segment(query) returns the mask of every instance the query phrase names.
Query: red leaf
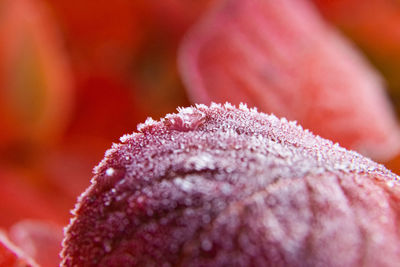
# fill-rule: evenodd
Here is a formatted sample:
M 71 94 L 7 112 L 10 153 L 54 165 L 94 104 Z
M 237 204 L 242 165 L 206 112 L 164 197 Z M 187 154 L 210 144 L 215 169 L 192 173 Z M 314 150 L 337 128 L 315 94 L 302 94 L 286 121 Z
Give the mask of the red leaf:
M 261 113 L 243 106 L 236 108 L 231 105 L 214 105 L 208 107 L 204 105 L 179 109 L 178 114 L 169 114 L 159 121 L 149 119 L 138 127 L 139 132 L 121 138 L 121 144 L 114 144 L 97 167 L 91 185 L 81 196 L 73 212 L 74 216 L 65 232 L 61 266 L 160 266 L 167 263 L 171 266 L 395 266 L 400 260 L 399 220 L 400 216 L 400 178 L 371 160 L 314 135 L 292 122 Z
M 391 157 L 399 151 L 399 130 L 384 93 L 380 78 L 357 52 L 342 38 L 321 20 L 315 11 L 307 2 L 286 0 L 277 2 L 272 0 L 251 0 L 247 1 L 227 0 L 210 13 L 194 28 L 190 31 L 182 45 L 180 53 L 180 69 L 193 102 L 209 103 L 211 101 L 221 102 L 228 101 L 235 103 L 244 102 L 259 107 L 262 111 L 297 120 L 305 127 L 322 136 L 338 142 L 345 147 L 357 150 L 376 159 L 383 160 Z
M 0 123 L 2 127 L 0 134 L 0 148 L 5 145 L 9 145 L 14 142 L 34 143 L 40 146 L 51 143 L 62 134 L 70 115 L 72 92 L 70 85 L 70 71 L 64 50 L 53 22 L 46 9 L 39 0 L 5 0 L 0 3 Z
M 8 240 L 6 236 L 2 233 L 0 231 L 0 266 L 2 267 L 19 266 L 38 266 L 33 260 L 28 257 L 18 248 Z
M 11 227 L 9 235 L 11 240 L 22 250 L 39 264 L 43 267 L 49 267 L 58 266 L 60 261 L 59 254 L 61 248 L 62 232 L 63 234 L 62 228 L 55 225 L 50 224 L 38 221 L 25 220 L 17 223 Z

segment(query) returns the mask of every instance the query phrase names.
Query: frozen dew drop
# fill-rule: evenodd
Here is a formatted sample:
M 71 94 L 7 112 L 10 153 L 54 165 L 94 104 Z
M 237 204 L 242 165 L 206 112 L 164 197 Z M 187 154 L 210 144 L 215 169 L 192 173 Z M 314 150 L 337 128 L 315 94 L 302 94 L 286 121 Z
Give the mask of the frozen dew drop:
M 210 251 L 212 248 L 212 243 L 209 241 L 211 240 L 205 239 L 203 240 L 202 240 L 201 244 L 201 248 L 205 251 Z
M 108 176 L 112 176 L 115 172 L 114 168 L 111 167 L 106 170 L 106 175 Z
M 228 195 L 232 192 L 232 187 L 228 184 L 224 184 L 221 186 L 221 190 L 223 194 Z
M 205 120 L 205 113 L 198 109 L 196 109 L 192 107 L 188 107 L 186 108 L 178 108 L 178 113 L 176 114 L 170 114 L 166 115 L 166 119 L 165 123 L 170 129 L 180 131 L 187 131 L 196 130 L 199 126 L 203 124 Z

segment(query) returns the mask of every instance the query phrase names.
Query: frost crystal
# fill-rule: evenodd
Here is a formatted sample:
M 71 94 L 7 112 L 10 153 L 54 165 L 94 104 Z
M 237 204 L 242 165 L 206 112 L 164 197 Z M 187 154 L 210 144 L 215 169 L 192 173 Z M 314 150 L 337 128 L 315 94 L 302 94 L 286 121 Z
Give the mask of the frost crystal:
M 96 167 L 92 185 L 82 194 L 74 212 L 75 216 L 66 230 L 62 254 L 64 266 L 160 266 L 164 263 L 186 266 L 284 266 L 357 266 L 362 262 L 372 266 L 395 266 L 400 260 L 399 220 L 400 216 L 400 189 L 398 177 L 380 165 L 354 152 L 345 150 L 336 144 L 316 136 L 292 122 L 261 113 L 242 104 L 238 109 L 231 104 L 179 108 L 177 113 L 168 115 L 159 121 L 148 120 L 138 128 L 140 132 L 125 136 L 107 152 L 103 161 Z
M 108 168 L 106 171 L 106 175 L 108 176 L 112 176 L 114 173 L 114 169 L 112 168 Z

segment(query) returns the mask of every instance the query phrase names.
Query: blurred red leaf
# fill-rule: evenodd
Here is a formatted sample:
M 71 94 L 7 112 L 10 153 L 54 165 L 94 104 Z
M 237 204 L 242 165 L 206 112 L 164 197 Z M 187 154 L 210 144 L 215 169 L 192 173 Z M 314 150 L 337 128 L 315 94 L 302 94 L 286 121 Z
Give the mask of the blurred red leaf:
M 323 22 L 310 4 L 305 1 L 292 1 L 252 0 L 248 1 L 228 0 L 221 1 L 219 6 L 211 12 L 195 27 L 190 31 L 181 48 L 180 59 L 180 69 L 193 102 L 228 101 L 235 103 L 246 102 L 252 106 L 256 106 L 265 112 L 272 112 L 279 116 L 284 116 L 292 120 L 297 120 L 305 127 L 322 136 L 333 140 L 348 148 L 355 149 L 378 160 L 382 160 L 392 157 L 399 149 L 399 130 L 384 93 L 380 78 L 350 45 Z
M 19 266 L 38 266 L 33 260 L 28 257 L 18 248 L 10 242 L 4 234 L 0 232 L 0 266 L 2 267 Z
M 395 104 L 398 114 L 400 114 L 400 1 L 384 0 L 370 0 L 366 1 L 358 0 L 312 0 L 316 5 L 327 20 L 334 24 L 340 29 L 360 47 L 384 76 L 388 84 L 388 88 L 392 99 Z
M 10 240 L 14 242 L 19 248 L 43 267 L 49 267 L 58 266 L 60 261 L 59 255 L 58 255 L 61 249 L 61 243 L 63 235 L 62 227 L 38 221 L 24 220 L 12 226 L 9 232 Z
M 41 145 L 51 143 L 59 137 L 67 123 L 71 106 L 71 88 L 70 73 L 66 57 L 53 22 L 50 18 L 45 8 L 39 1 L 31 0 L 6 0 L 1 2 L 0 7 L 0 121 L 2 128 L 0 135 L 0 146 L 9 145 L 15 142 L 27 142 Z

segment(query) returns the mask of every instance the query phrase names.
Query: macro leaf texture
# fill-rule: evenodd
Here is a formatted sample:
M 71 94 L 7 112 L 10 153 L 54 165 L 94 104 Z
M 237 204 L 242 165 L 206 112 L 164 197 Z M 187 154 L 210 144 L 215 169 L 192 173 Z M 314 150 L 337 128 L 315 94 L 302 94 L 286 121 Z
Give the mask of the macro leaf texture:
M 180 70 L 186 87 L 193 102 L 198 103 L 223 102 L 228 101 L 234 104 L 245 102 L 252 106 L 257 106 L 261 111 L 296 120 L 304 127 L 325 138 L 338 142 L 344 147 L 358 151 L 377 160 L 384 161 L 393 157 L 399 152 L 399 131 L 397 123 L 386 96 L 380 77 L 354 48 L 331 27 L 322 20 L 310 2 L 301 0 L 284 0 L 279 2 L 272 0 L 225 0 L 203 17 L 201 21 L 189 31 L 181 46 L 179 58 Z
M 95 169 L 92 184 L 81 196 L 73 212 L 74 216 L 66 230 L 62 254 L 62 266 L 174 266 L 396 266 L 400 259 L 400 189 L 399 178 L 384 167 L 353 151 L 349 151 L 302 128 L 294 122 L 261 113 L 244 105 L 238 106 L 213 104 L 179 109 L 177 114 L 169 114 L 159 121 L 149 119 L 138 127 L 138 132 L 121 137 L 121 142 L 107 151 L 103 160 Z

